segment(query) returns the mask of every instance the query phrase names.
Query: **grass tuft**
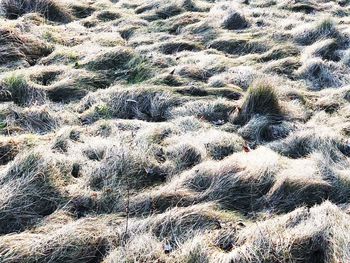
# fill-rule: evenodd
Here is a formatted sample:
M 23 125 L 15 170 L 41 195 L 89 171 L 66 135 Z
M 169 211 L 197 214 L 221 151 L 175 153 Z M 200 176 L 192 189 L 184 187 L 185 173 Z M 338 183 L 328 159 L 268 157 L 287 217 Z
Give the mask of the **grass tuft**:
M 21 34 L 18 30 L 2 27 L 0 30 L 0 64 L 10 64 L 19 61 L 25 61 L 30 65 L 34 65 L 40 58 L 49 55 L 52 51 L 52 47 L 41 41 L 36 38 Z
M 279 100 L 274 87 L 266 81 L 256 83 L 248 89 L 247 94 L 241 107 L 237 109 L 234 115 L 233 114 L 232 120 L 234 123 L 243 124 L 247 123 L 254 115 L 264 115 L 278 117 L 282 117 L 282 109 L 280 105 Z
M 298 28 L 295 29 L 294 34 L 294 40 L 298 43 L 304 45 L 309 45 L 315 43 L 316 41 L 328 38 L 336 38 L 340 40 L 342 40 L 342 36 L 338 30 L 333 20 L 329 19 L 323 19 L 323 20 L 316 24 L 312 27 L 308 27 L 302 26 Z
M 58 0 L 3 0 L 1 3 L 1 8 L 5 14 L 6 17 L 10 19 L 16 19 L 21 16 L 28 13 L 36 12 L 42 15 L 47 19 L 51 21 L 66 23 L 70 22 L 73 18 L 70 12 L 67 7 L 63 6 Z
M 249 27 L 249 23 L 246 19 L 242 14 L 238 12 L 232 11 L 225 17 L 222 23 L 222 27 L 229 30 L 237 30 L 244 29 L 248 27 Z
M 52 181 L 53 177 L 57 172 L 52 165 L 39 153 L 33 152 L 26 155 L 18 156 L 7 170 L 1 177 L 1 185 L 0 192 L 2 193 L 0 203 L 0 212 L 1 216 L 0 231 L 3 234 L 24 230 L 26 227 L 37 223 L 40 219 L 56 210 L 62 199 L 61 195 L 57 190 Z
M 3 81 L 3 85 L 10 95 L 12 100 L 17 104 L 21 106 L 23 106 L 43 103 L 45 100 L 45 95 L 44 91 L 30 87 L 28 84 L 26 79 L 24 75 L 18 74 L 14 74 L 7 76 Z
M 194 263 L 230 262 L 255 263 L 289 262 L 331 263 L 350 262 L 350 205 L 350 85 L 350 59 L 349 0 L 241 0 L 237 1 L 189 0 L 0 0 L 0 262 L 7 263 L 80 263 L 154 262 L 171 263 L 189 262 Z

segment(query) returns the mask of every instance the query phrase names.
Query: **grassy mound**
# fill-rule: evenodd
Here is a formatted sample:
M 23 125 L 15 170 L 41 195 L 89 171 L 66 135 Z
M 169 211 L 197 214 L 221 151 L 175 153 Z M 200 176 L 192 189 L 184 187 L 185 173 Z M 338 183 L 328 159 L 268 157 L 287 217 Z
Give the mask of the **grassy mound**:
M 131 49 L 120 47 L 116 47 L 118 48 L 113 48 L 107 51 L 103 51 L 92 58 L 82 62 L 82 66 L 86 67 L 89 70 L 94 71 L 98 71 L 106 74 L 106 78 L 114 80 L 115 79 L 125 79 L 129 83 L 136 83 L 141 82 L 149 78 L 152 74 L 149 63 L 148 63 L 147 59 L 142 56 L 137 54 Z
M 265 42 L 260 41 L 256 41 L 252 39 L 246 38 L 242 37 L 244 38 L 228 38 L 216 39 L 211 42 L 208 47 L 228 54 L 235 55 L 244 55 L 257 53 L 257 54 L 266 52 L 268 49 Z
M 29 86 L 24 76 L 20 74 L 14 74 L 6 77 L 3 81 L 3 87 L 8 93 L 12 101 L 18 105 L 25 106 L 32 105 L 37 103 L 42 104 L 45 100 L 45 95 L 44 91 Z
M 304 45 L 309 45 L 314 43 L 319 40 L 327 38 L 336 38 L 341 39 L 342 37 L 338 30 L 337 29 L 333 21 L 329 19 L 325 19 L 320 22 L 316 24 L 311 27 L 301 27 L 296 29 L 294 33 L 294 38 L 297 43 Z
M 45 216 L 50 214 L 57 209 L 62 199 L 60 194 L 54 185 L 53 178 L 57 172 L 54 166 L 45 160 L 43 156 L 34 152 L 24 156 L 19 156 L 1 176 L 1 186 L 2 198 L 0 202 L 1 226 L 0 233 L 9 233 L 23 230 L 27 227 L 36 223 Z
M 11 134 L 26 133 L 33 133 L 44 134 L 49 132 L 53 130 L 57 127 L 60 122 L 60 119 L 55 112 L 50 110 L 46 104 L 42 106 L 33 107 L 23 109 L 16 107 L 11 107 L 6 110 L 6 116 L 2 122 L 3 127 L 0 131 L 3 134 L 7 133 Z
M 279 101 L 276 93 L 274 87 L 267 83 L 267 81 L 263 81 L 265 82 L 257 83 L 248 89 L 247 94 L 241 107 L 236 110 L 236 112 L 232 118 L 234 123 L 244 124 L 248 121 L 255 115 L 262 115 L 273 116 L 276 118 L 281 117 L 282 113 L 282 109 L 279 103 Z
M 162 121 L 169 118 L 171 109 L 180 103 L 179 98 L 170 92 L 166 91 L 156 90 L 153 88 L 143 88 L 125 89 L 118 87 L 113 87 L 104 91 L 101 97 L 101 102 L 94 105 L 92 113 L 91 113 L 87 112 L 87 119 L 92 114 L 91 118 L 96 118 L 100 117 L 105 118 L 109 118 L 114 117 L 126 119 L 134 119 L 134 118 L 151 121 Z M 89 103 L 90 97 L 87 98 L 87 103 Z M 91 96 L 92 101 L 95 96 Z
M 67 7 L 63 5 L 57 0 L 5 0 L 1 2 L 1 8 L 5 14 L 6 17 L 10 19 L 16 19 L 21 16 L 28 13 L 38 13 L 42 15 L 47 19 L 52 21 L 66 23 L 71 21 L 73 17 Z
M 82 262 L 98 262 L 102 260 L 106 252 L 113 242 L 117 242 L 119 238 L 115 235 L 109 240 L 105 237 L 112 229 L 108 224 L 108 219 L 103 220 L 89 219 L 83 219 L 76 222 L 71 222 L 63 216 L 57 215 L 57 218 L 52 218 L 52 221 L 57 220 L 57 223 L 53 222 L 48 223 L 48 228 L 43 227 L 35 229 L 32 233 L 24 233 L 16 235 L 12 235 L 2 237 L 0 248 L 1 256 L 8 262 L 24 262 L 37 261 L 46 262 L 52 260 L 56 262 Z M 51 234 L 49 236 L 43 235 L 43 231 L 47 231 Z M 51 225 L 52 229 L 49 228 Z
M 347 73 L 344 68 L 331 61 L 324 61 L 319 58 L 315 58 L 309 60 L 300 67 L 296 72 L 299 77 L 304 79 L 310 83 L 312 88 L 318 90 L 329 87 L 339 87 L 346 81 L 345 77 Z
M 234 110 L 234 104 L 229 101 L 222 98 L 218 98 L 217 100 L 213 101 L 200 100 L 187 102 L 183 105 L 172 110 L 171 114 L 175 117 L 184 116 L 195 116 L 199 118 L 213 122 L 225 122 L 228 120 L 230 112 Z
M 226 29 L 233 30 L 245 29 L 246 28 L 249 26 L 249 23 L 243 15 L 238 12 L 233 11 L 233 12 L 227 15 L 224 19 L 222 23 L 222 27 Z
M 19 152 L 19 143 L 15 141 L 0 141 L 0 165 L 4 165 L 12 161 Z
M 237 131 L 241 136 L 248 141 L 255 142 L 253 143 L 259 144 L 265 142 L 273 141 L 278 139 L 285 138 L 293 129 L 291 123 L 284 121 L 278 116 L 277 117 L 271 116 L 268 117 L 260 115 L 255 115 L 242 127 Z
M 120 147 L 112 148 L 106 151 L 104 159 L 103 157 L 100 167 L 95 171 L 92 172 L 92 176 L 90 180 L 90 184 L 93 188 L 102 189 L 118 189 L 122 191 L 128 188 L 132 189 L 134 188 L 145 187 L 156 183 L 160 181 L 164 181 L 166 175 L 159 163 L 156 160 L 154 156 L 155 154 L 151 152 L 151 149 L 144 149 L 143 151 L 131 149 L 128 147 L 120 145 Z
M 36 61 L 42 57 L 49 55 L 52 51 L 52 48 L 42 41 L 36 38 L 26 36 L 22 34 L 18 31 L 10 28 L 2 27 L 0 30 L 0 64 L 11 63 L 22 60 L 32 65 L 36 63 Z
M 208 262 L 217 260 L 219 261 L 246 262 L 264 259 L 265 261 L 278 260 L 288 262 L 298 261 L 299 260 L 307 262 L 331 262 L 332 260 L 347 259 L 347 255 L 348 251 L 345 244 L 349 237 L 343 232 L 347 230 L 346 221 L 348 217 L 342 210 L 327 202 L 320 205 L 309 210 L 304 208 L 296 209 L 294 212 L 258 223 L 244 228 L 233 238 L 234 242 L 231 249 L 227 252 L 222 251 L 215 253 L 210 248 L 210 244 L 215 244 L 215 237 L 200 236 L 184 246 L 182 252 L 183 260 L 198 259 L 204 260 Z M 289 238 L 286 239 L 279 239 L 280 234 Z M 332 246 L 328 243 L 331 238 Z M 228 235 L 228 229 L 224 233 Z M 339 223 L 334 225 L 334 221 Z
M 315 151 L 327 153 L 332 157 L 336 158 L 341 152 L 345 152 L 346 147 L 346 143 L 342 140 L 336 135 L 331 136 L 327 130 L 317 132 L 311 129 L 296 133 L 295 133 L 283 140 L 282 141 L 271 144 L 271 148 L 281 153 L 282 154 L 292 158 L 302 158 Z M 318 135 L 322 133 L 322 136 Z
M 132 262 L 193 263 L 230 262 L 234 263 L 317 262 L 331 263 L 350 262 L 349 238 L 350 162 L 350 105 L 350 58 L 349 1 L 284 0 L 280 1 L 246 0 L 238 1 L 189 0 L 0 0 L 0 262 L 9 263 L 73 262 L 102 263 Z

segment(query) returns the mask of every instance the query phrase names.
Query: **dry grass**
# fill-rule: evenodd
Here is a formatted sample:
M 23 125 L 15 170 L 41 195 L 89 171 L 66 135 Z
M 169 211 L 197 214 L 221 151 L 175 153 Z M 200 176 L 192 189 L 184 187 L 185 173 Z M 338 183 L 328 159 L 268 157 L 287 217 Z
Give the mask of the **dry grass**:
M 0 0 L 0 262 L 9 263 L 74 262 L 100 263 L 135 262 L 190 263 L 350 262 L 349 240 L 350 164 L 349 78 L 350 74 L 349 1 L 284 1 L 132 0 Z
M 3 0 L 1 3 L 1 8 L 7 18 L 11 19 L 15 19 L 25 14 L 30 13 L 38 13 L 42 15 L 47 19 L 52 21 L 61 22 L 68 22 L 72 20 L 72 17 L 67 7 L 63 6 L 59 1 L 53 0 Z
M 42 41 L 37 38 L 27 34 L 27 35 L 21 33 L 17 30 L 13 28 L 4 26 L 0 28 L 0 38 L 1 36 L 0 45 L 0 64 L 2 65 L 6 64 L 9 67 L 14 64 L 21 62 L 25 64 L 25 63 L 29 63 L 31 65 L 35 64 L 38 59 L 45 56 L 49 55 L 52 51 L 52 47 L 46 43 Z

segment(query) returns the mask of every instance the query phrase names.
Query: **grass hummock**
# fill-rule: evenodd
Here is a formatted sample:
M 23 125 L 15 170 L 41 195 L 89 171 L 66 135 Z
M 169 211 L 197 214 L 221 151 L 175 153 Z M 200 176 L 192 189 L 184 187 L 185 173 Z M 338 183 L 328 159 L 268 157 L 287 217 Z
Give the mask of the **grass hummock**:
M 190 263 L 267 263 L 278 262 L 343 263 L 350 262 L 350 170 L 350 113 L 350 58 L 349 1 L 283 0 L 252 0 L 234 1 L 188 0 L 0 0 L 0 263 L 129 263 L 133 262 Z

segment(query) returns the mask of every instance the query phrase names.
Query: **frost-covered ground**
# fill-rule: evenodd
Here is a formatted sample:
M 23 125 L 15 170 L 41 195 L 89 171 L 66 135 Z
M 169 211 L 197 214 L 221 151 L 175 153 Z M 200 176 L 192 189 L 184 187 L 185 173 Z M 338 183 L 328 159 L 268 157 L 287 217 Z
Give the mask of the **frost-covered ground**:
M 350 262 L 350 103 L 350 0 L 219 1 L 211 0 L 68 0 L 2 0 L 0 23 L 0 263 L 64 263 L 87 262 L 92 263 L 147 262 L 229 263 L 260 262 Z

